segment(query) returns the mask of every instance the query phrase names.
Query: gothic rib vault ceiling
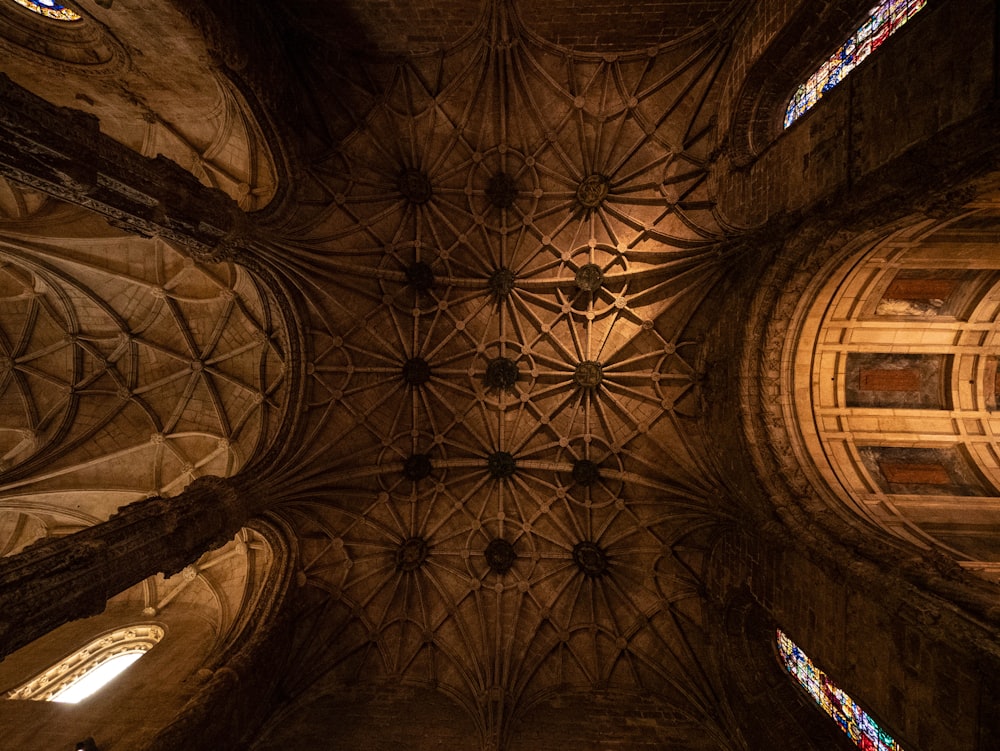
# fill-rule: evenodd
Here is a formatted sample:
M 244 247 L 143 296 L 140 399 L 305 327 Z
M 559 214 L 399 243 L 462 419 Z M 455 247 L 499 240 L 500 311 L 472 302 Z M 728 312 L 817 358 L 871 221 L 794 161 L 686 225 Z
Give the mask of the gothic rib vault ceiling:
M 100 222 L 90 221 L 82 210 L 24 199 L 20 204 L 33 210 L 5 223 L 0 233 L 0 395 L 3 422 L 0 431 L 0 495 L 6 515 L 29 513 L 52 531 L 93 524 L 110 516 L 118 507 L 148 495 L 176 494 L 197 475 L 233 475 L 272 440 L 286 400 L 282 353 L 288 349 L 275 318 L 273 296 L 243 270 L 229 265 L 198 265 L 159 240 L 130 237 Z M 12 534 L 4 547 L 19 547 Z
M 571 10 L 556 8 L 540 32 L 579 49 L 558 46 L 536 34 L 537 11 L 523 21 L 509 1 L 487 0 L 443 54 L 416 54 L 347 67 L 336 85 L 365 103 L 348 135 L 317 148 L 319 134 L 302 132 L 299 164 L 283 210 L 259 220 L 253 249 L 301 292 L 307 362 L 282 363 L 289 349 L 268 292 L 237 267 L 193 265 L 157 241 L 114 239 L 129 263 L 114 268 L 88 261 L 86 241 L 64 239 L 65 258 L 6 230 L 0 293 L 18 301 L 19 319 L 4 314 L 6 354 L 14 361 L 40 351 L 37 368 L 7 366 L 7 398 L 29 408 L 1 448 L 13 457 L 21 440 L 58 440 L 67 474 L 85 466 L 91 480 L 62 488 L 79 495 L 98 487 L 101 455 L 120 464 L 123 446 L 146 453 L 133 466 L 165 469 L 120 485 L 133 495 L 169 491 L 195 474 L 233 474 L 267 448 L 289 397 L 283 367 L 304 367 L 304 406 L 281 468 L 268 481 L 275 506 L 300 536 L 302 602 L 287 689 L 294 694 L 322 677 L 327 684 L 388 678 L 436 687 L 470 710 L 488 745 L 501 746 L 515 715 L 555 691 L 600 689 L 652 692 L 725 747 L 711 670 L 704 660 L 705 626 L 699 579 L 708 535 L 728 518 L 698 442 L 700 343 L 688 324 L 723 271 L 725 228 L 715 211 L 708 165 L 715 143 L 714 114 L 729 60 L 729 35 L 742 2 L 657 5 L 661 31 L 633 50 L 612 31 L 574 36 Z M 292 23 L 321 36 L 306 5 L 283 8 Z M 215 441 L 196 458 L 164 449 L 203 438 Z M 404 27 L 388 26 L 374 44 L 392 53 Z M 73 436 L 74 417 L 88 398 L 95 404 Z M 80 524 L 103 518 L 113 509 L 94 509 Z M 92 439 L 103 429 L 112 452 Z M 76 385 L 59 397 L 60 378 Z
M 283 509 L 300 533 L 303 584 L 311 589 L 313 611 L 302 615 L 300 668 L 293 673 L 303 686 L 327 670 L 326 683 L 386 678 L 435 686 L 469 708 L 488 743 L 501 745 L 513 715 L 556 690 L 597 688 L 657 693 L 710 732 L 716 724 L 712 682 L 700 660 L 704 623 L 698 582 L 705 531 L 725 520 L 695 437 L 699 405 L 698 341 L 684 337 L 691 315 L 721 272 L 719 244 L 726 235 L 714 210 L 706 163 L 713 143 L 712 114 L 728 52 L 725 26 L 711 26 L 673 43 L 628 53 L 581 55 L 536 38 L 505 2 L 490 3 L 475 32 L 446 55 L 412 56 L 368 69 L 383 93 L 352 133 L 298 176 L 295 216 L 257 248 L 299 281 L 310 311 L 305 431 L 282 479 Z

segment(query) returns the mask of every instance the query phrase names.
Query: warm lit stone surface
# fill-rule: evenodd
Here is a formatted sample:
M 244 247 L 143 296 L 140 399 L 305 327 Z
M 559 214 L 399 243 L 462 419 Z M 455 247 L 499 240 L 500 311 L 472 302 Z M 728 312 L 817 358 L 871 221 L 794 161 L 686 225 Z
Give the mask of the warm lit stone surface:
M 68 747 L 89 733 L 113 751 L 310 749 L 318 745 L 492 751 L 675 747 L 705 751 L 833 747 L 837 730 L 803 704 L 772 657 L 775 621 L 865 700 L 909 748 L 992 751 L 995 698 L 997 527 L 995 300 L 995 185 L 972 171 L 996 163 L 993 8 L 986 0 L 933 4 L 803 122 L 780 133 L 772 104 L 868 4 L 856 0 L 594 4 L 447 1 L 208 3 L 180 0 L 161 10 L 124 1 L 81 4 L 83 32 L 50 32 L 20 8 L 0 6 L 3 71 L 56 103 L 100 119 L 34 105 L 0 82 L 0 555 L 22 555 L 45 536 L 63 545 L 51 575 L 96 563 L 68 536 L 149 495 L 175 496 L 204 474 L 245 478 L 275 539 L 246 535 L 198 561 L 199 533 L 234 518 L 206 501 L 173 545 L 127 564 L 179 569 L 177 577 L 144 581 L 100 628 L 131 618 L 165 619 L 167 656 L 126 685 L 131 728 L 107 701 L 56 724 L 49 708 L 0 705 L 0 724 L 23 751 Z M 8 686 L 73 650 L 54 641 L 0 663 Z M 61 618 L 85 607 L 14 586 L 9 602 L 36 596 Z M 118 543 L 158 543 L 144 538 L 136 525 Z M 110 574 L 83 574 L 98 593 Z M 834 289 L 852 268 L 865 276 Z M 863 257 L 888 242 L 870 269 Z

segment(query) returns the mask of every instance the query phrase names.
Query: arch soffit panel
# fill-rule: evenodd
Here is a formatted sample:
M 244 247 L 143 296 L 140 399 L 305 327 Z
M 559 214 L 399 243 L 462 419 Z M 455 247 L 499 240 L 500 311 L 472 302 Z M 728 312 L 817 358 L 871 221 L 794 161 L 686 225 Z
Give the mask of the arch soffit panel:
M 995 580 L 995 563 L 982 557 L 983 544 L 961 551 L 932 530 L 943 531 L 942 523 L 958 523 L 975 537 L 995 529 L 995 453 L 989 425 L 995 396 L 988 388 L 995 360 L 988 356 L 986 341 L 992 341 L 989 306 L 996 278 L 989 245 L 971 242 L 969 230 L 943 235 L 949 229 L 979 225 L 995 211 L 996 176 L 988 176 L 963 192 L 984 196 L 960 209 L 949 209 L 946 216 L 914 215 L 862 231 L 829 230 L 826 243 L 809 240 L 810 253 L 788 248 L 773 272 L 781 293 L 766 304 L 772 293 L 759 293 L 754 309 L 758 314 L 772 306 L 762 342 L 750 337 L 741 368 L 752 380 L 770 372 L 778 399 L 752 406 L 752 392 L 744 390 L 744 424 L 751 433 L 763 428 L 769 438 L 761 445 L 749 445 L 759 467 L 780 466 L 782 471 L 763 470 L 779 508 L 812 515 L 833 513 L 843 543 L 863 546 L 879 537 L 873 530 L 887 532 L 895 543 L 951 578 L 958 575 L 960 566 Z M 866 378 L 919 378 L 915 375 L 887 375 L 879 371 L 906 371 L 907 357 L 931 355 L 950 357 L 948 370 L 935 371 L 945 382 L 944 409 L 858 402 L 856 384 L 848 406 L 848 374 L 860 385 L 861 357 L 890 357 L 890 361 L 868 363 Z M 860 447 L 838 455 L 855 468 L 854 480 L 846 481 L 830 458 L 830 437 L 836 435 L 858 446 L 923 449 L 956 448 L 959 458 L 934 462 L 923 456 L 881 457 L 884 464 L 915 464 L 914 469 L 967 482 L 950 494 L 937 476 L 916 477 L 917 492 L 888 483 L 875 456 L 864 459 Z M 880 329 L 891 332 L 892 341 L 856 346 L 852 370 L 846 356 L 819 362 L 813 345 L 846 353 L 843 331 L 831 333 L 820 324 L 837 308 L 830 303 L 843 281 L 865 273 L 868 284 L 864 299 L 845 293 L 843 302 L 855 315 L 849 327 L 861 341 Z M 899 301 L 885 295 L 899 271 L 904 284 L 928 286 L 943 268 L 956 295 L 946 301 L 929 297 L 917 315 L 898 315 Z M 846 415 L 868 431 L 857 436 L 840 422 L 838 432 L 827 432 L 823 421 L 830 416 L 813 411 L 819 399 L 838 400 L 829 405 L 838 421 Z M 944 519 L 919 521 L 902 510 L 908 503 L 911 509 L 931 510 Z M 880 248 L 887 252 L 865 272 L 864 258 L 876 259 Z M 770 414 L 766 428 L 752 419 L 755 414 Z M 970 517 L 958 511 L 970 499 L 975 508 Z M 853 482 L 863 480 L 866 494 L 862 501 Z M 975 448 L 961 447 L 970 428 Z M 927 307 L 936 312 L 959 311 L 959 315 L 927 315 Z M 781 500 L 790 490 L 799 501 Z M 883 390 L 891 395 L 901 388 L 898 384 Z M 953 428 L 944 433 L 934 431 L 947 423 Z M 914 268 L 904 269 L 907 256 Z
M 1000 208 L 994 200 L 984 197 L 950 219 L 921 218 L 897 227 L 883 238 L 853 246 L 856 252 L 843 256 L 814 292 L 808 309 L 800 309 L 801 324 L 783 356 L 782 372 L 792 397 L 787 416 L 798 427 L 802 465 L 816 468 L 815 484 L 829 488 L 841 504 L 872 524 L 924 549 L 940 550 L 958 560 L 961 566 L 997 580 L 1000 569 L 1000 544 L 995 531 L 1000 521 L 1000 469 L 996 439 L 997 300 L 1000 271 L 994 244 L 1000 224 Z

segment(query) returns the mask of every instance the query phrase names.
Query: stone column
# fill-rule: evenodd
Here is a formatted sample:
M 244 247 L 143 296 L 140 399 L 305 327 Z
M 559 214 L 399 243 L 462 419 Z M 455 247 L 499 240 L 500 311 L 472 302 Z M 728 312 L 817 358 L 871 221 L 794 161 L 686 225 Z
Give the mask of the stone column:
M 246 218 L 234 200 L 219 190 L 204 186 L 192 175 L 165 157 L 146 158 L 100 132 L 98 119 L 90 114 L 50 104 L 13 83 L 8 77 L 0 74 L 0 173 L 20 183 L 70 203 L 88 208 L 104 216 L 109 222 L 135 234 L 161 237 L 203 261 L 240 261 L 245 254 Z
M 291 529 L 278 517 L 256 517 L 250 526 L 267 541 L 271 557 L 269 567 L 245 629 L 217 661 L 207 664 L 205 671 L 212 674 L 170 723 L 145 745 L 141 747 L 142 751 L 244 751 L 252 742 L 260 728 L 284 698 L 282 677 L 288 671 L 289 647 L 294 641 L 296 598 L 300 589 L 296 581 L 297 542 Z
M 16 555 L 0 559 L 0 659 L 64 623 L 102 612 L 109 598 L 157 573 L 173 575 L 205 553 L 226 544 L 259 508 L 246 479 L 205 477 L 194 480 L 181 494 L 171 498 L 154 497 L 125 506 L 107 521 L 66 537 L 41 540 Z

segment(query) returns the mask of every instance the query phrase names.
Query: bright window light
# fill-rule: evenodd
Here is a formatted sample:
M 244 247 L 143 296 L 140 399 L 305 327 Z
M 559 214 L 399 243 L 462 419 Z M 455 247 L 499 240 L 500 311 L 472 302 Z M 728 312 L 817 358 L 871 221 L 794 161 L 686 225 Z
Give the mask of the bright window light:
M 65 703 L 76 703 L 90 696 L 105 686 L 135 662 L 144 655 L 144 651 L 122 653 L 104 662 L 74 682 L 61 692 L 50 699 L 51 701 Z
M 5 698 L 12 700 L 56 701 L 66 703 L 76 703 L 98 691 L 131 665 L 160 641 L 164 635 L 164 629 L 154 623 L 130 625 L 105 633 L 15 689 L 8 692 Z

